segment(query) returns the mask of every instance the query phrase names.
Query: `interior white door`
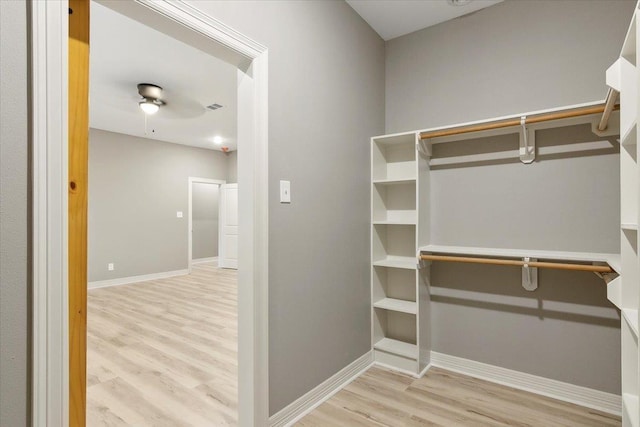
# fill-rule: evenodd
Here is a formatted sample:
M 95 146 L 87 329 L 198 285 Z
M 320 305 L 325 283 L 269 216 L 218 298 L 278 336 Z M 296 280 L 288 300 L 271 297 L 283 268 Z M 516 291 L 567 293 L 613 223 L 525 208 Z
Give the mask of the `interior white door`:
M 237 269 L 238 259 L 238 184 L 224 184 L 220 186 L 220 212 L 219 219 L 220 223 L 219 244 L 219 267 L 224 268 Z

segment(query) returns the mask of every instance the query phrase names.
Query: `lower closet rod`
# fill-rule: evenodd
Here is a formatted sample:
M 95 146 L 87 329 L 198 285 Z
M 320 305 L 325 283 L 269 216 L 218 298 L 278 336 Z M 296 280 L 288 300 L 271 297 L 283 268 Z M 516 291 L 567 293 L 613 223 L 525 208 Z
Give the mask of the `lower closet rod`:
M 420 257 L 421 260 L 433 261 L 456 262 L 471 263 L 518 266 L 522 267 L 526 265 L 533 268 L 546 268 L 567 270 L 584 271 L 602 273 L 609 273 L 613 271 L 609 265 L 590 265 L 533 261 L 527 262 L 519 260 L 505 259 L 453 256 L 422 254 Z

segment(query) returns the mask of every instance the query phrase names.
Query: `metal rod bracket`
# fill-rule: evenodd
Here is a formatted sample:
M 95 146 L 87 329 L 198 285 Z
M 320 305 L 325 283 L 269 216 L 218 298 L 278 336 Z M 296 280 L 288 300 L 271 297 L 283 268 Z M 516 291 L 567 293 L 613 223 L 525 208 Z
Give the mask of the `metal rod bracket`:
M 522 116 L 520 119 L 521 130 L 520 137 L 520 146 L 519 150 L 520 158 L 521 162 L 525 164 L 531 164 L 535 159 L 535 130 L 528 129 L 526 125 L 526 116 Z
M 524 264 L 522 268 L 522 285 L 525 290 L 530 291 L 535 291 L 538 287 L 538 268 L 534 267 L 530 267 L 528 263 L 537 261 L 537 259 L 528 257 L 524 257 L 523 260 Z

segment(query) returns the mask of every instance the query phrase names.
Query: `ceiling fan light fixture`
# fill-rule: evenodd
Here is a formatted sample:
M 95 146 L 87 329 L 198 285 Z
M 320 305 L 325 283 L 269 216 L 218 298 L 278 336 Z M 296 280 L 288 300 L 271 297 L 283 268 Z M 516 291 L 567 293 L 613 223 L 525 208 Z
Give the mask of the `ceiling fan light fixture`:
M 160 107 L 160 105 L 151 100 L 147 99 L 144 100 L 139 102 L 139 106 L 145 114 L 150 115 L 157 113 Z
M 137 85 L 139 95 L 143 98 L 139 103 L 139 106 L 145 114 L 152 115 L 158 112 L 159 108 L 166 103 L 160 99 L 162 96 L 163 90 L 160 86 L 148 83 L 141 83 Z

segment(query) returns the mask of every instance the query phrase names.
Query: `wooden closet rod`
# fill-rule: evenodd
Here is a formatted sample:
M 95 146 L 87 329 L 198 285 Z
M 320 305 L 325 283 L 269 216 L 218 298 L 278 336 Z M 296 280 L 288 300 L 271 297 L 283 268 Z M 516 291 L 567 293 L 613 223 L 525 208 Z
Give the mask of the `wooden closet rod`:
M 614 271 L 607 265 L 590 265 L 534 261 L 526 262 L 519 260 L 491 258 L 482 258 L 458 256 L 435 255 L 427 254 L 422 254 L 420 260 L 435 261 L 471 263 L 485 264 L 517 266 L 523 267 L 526 263 L 529 267 L 540 268 L 544 268 L 592 272 L 597 273 L 610 273 Z
M 514 118 L 495 122 L 491 122 L 462 127 L 457 127 L 420 133 L 420 139 L 425 139 L 449 136 L 474 132 L 510 127 L 521 126 L 521 118 Z M 543 122 L 570 118 L 596 114 L 605 113 L 605 103 L 594 106 L 586 107 L 581 108 L 529 116 L 526 117 L 525 124 L 531 124 Z M 615 106 L 611 109 L 619 109 L 619 106 Z

